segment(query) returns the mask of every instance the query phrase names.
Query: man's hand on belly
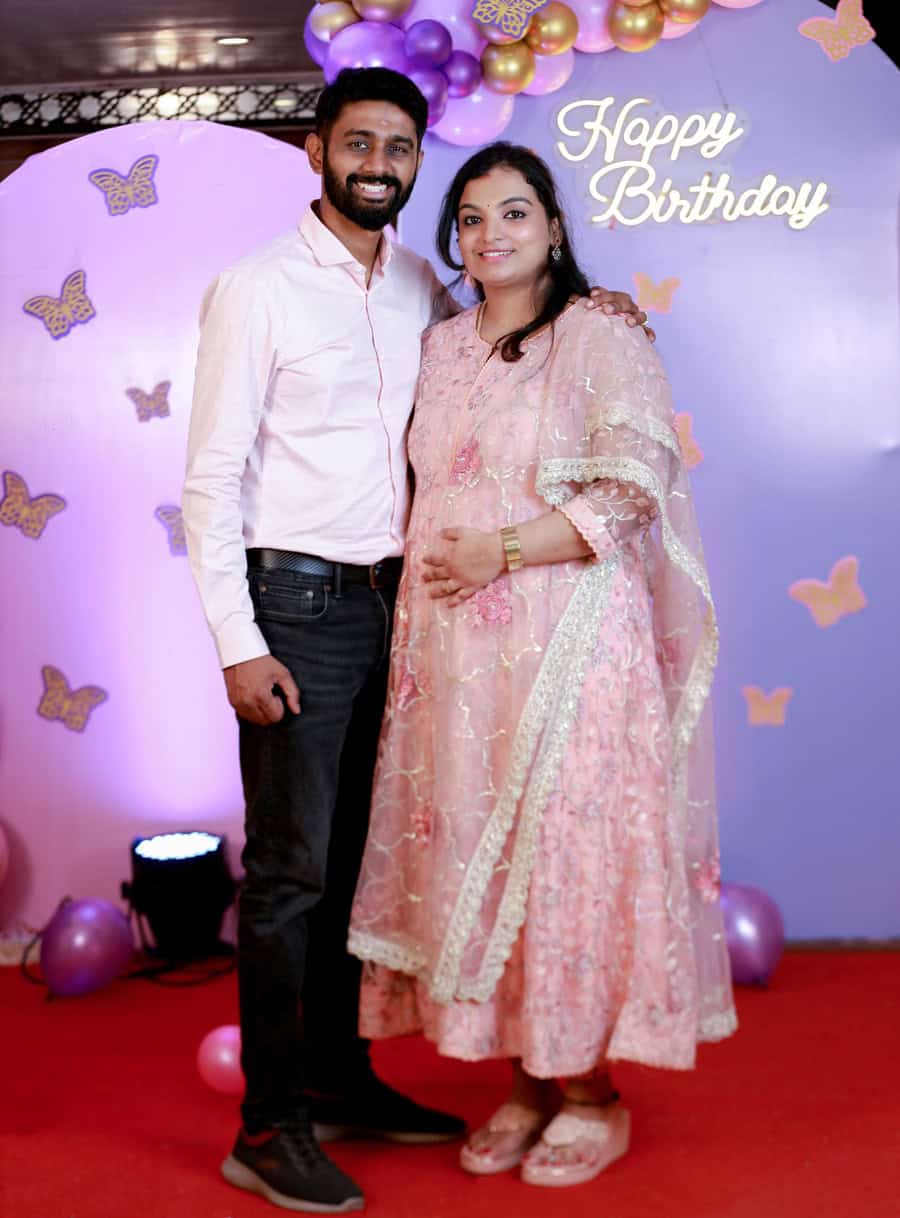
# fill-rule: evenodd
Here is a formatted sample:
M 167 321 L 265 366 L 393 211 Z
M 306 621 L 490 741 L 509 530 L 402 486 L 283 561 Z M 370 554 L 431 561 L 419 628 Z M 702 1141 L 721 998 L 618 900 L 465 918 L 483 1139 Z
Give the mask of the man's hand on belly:
M 300 714 L 300 692 L 289 670 L 272 655 L 265 655 L 227 667 L 223 671 L 229 702 L 240 717 L 259 725 L 268 725 L 280 721 L 285 713 L 285 705 L 294 714 Z M 283 693 L 283 698 L 278 695 L 275 686 Z

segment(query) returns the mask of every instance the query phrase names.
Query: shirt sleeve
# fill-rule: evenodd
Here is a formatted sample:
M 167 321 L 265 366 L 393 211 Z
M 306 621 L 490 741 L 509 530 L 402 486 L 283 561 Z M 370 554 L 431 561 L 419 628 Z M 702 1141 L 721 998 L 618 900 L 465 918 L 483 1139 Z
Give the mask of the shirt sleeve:
M 241 488 L 247 459 L 255 442 L 276 361 L 276 344 L 270 307 L 248 274 L 226 271 L 208 288 L 201 311 L 200 334 L 188 444 L 187 467 L 182 506 L 190 565 L 223 668 L 268 653 L 268 648 L 256 624 L 248 586 L 241 506 Z

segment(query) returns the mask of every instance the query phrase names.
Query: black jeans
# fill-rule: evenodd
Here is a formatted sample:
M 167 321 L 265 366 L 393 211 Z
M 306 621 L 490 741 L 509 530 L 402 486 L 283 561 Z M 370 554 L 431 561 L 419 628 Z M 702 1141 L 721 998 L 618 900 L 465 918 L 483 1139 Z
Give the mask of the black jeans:
M 329 578 L 250 568 L 248 578 L 259 626 L 273 655 L 289 668 L 300 689 L 301 715 L 287 711 L 278 724 L 262 727 L 240 720 L 240 759 L 246 806 L 245 879 L 239 906 L 238 965 L 243 1068 L 247 1085 L 241 1116 L 250 1133 L 305 1113 L 303 1086 L 338 1091 L 368 1071 L 368 1043 L 357 1034 L 361 964 L 346 951 L 348 923 L 367 830 L 373 771 L 386 689 L 395 586 L 379 590 L 346 581 L 336 598 Z

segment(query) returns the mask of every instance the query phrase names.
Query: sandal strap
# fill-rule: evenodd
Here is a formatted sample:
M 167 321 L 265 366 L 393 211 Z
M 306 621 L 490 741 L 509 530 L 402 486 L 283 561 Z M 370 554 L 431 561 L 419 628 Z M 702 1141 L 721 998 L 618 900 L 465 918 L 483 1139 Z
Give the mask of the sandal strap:
M 601 1144 L 610 1138 L 610 1131 L 607 1122 L 603 1119 L 589 1119 L 567 1111 L 562 1111 L 545 1127 L 540 1141 L 551 1147 L 571 1146 L 580 1140 Z

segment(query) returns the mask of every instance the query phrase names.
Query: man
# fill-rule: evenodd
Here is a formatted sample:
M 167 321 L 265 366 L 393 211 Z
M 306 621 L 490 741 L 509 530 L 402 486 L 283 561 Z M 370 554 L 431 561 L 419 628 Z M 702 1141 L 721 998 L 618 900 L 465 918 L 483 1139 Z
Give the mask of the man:
M 421 161 L 427 111 L 425 100 L 409 79 L 383 68 L 344 72 L 321 95 L 306 153 L 324 188 L 298 226 L 220 275 L 204 302 L 184 498 L 184 516 L 192 568 L 218 650 L 230 703 L 239 715 L 240 759 L 246 805 L 245 880 L 240 902 L 238 960 L 242 1055 L 246 1086 L 241 1129 L 222 1170 L 228 1180 L 289 1209 L 336 1213 L 362 1208 L 362 1192 L 321 1150 L 315 1138 L 356 1134 L 420 1142 L 457 1138 L 465 1128 L 460 1119 L 425 1108 L 391 1090 L 374 1075 L 356 1024 L 361 965 L 345 952 L 347 925 L 365 837 L 376 748 L 385 695 L 394 599 L 400 571 L 409 498 L 405 438 L 417 376 L 421 333 L 455 307 L 426 260 L 390 242 L 385 232 L 410 196 Z

